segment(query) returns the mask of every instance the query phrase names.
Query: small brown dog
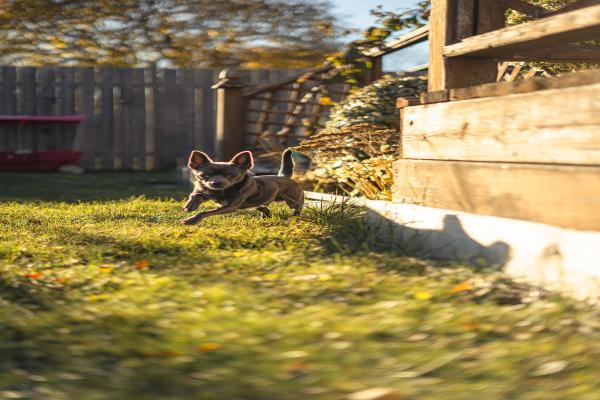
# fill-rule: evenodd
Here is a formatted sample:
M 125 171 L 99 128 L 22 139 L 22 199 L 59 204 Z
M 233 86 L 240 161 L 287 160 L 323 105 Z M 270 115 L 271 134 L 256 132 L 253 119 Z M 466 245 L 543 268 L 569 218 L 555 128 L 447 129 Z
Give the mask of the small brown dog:
M 212 200 L 222 206 L 216 209 L 196 214 L 182 221 L 186 225 L 195 224 L 209 216 L 228 213 L 239 209 L 256 208 L 266 217 L 270 217 L 271 213 L 267 206 L 274 201 L 285 201 L 290 208 L 294 210 L 293 215 L 299 215 L 303 207 L 304 201 L 304 192 L 298 183 L 291 179 L 294 167 L 291 149 L 283 151 L 280 172 L 276 175 L 256 176 L 249 171 L 253 166 L 253 158 L 250 151 L 244 151 L 234 156 L 230 162 L 215 162 L 206 154 L 200 151 L 192 151 L 188 165 L 192 172 L 192 180 L 194 184 L 194 189 L 184 207 L 184 211 L 194 211 L 205 201 Z

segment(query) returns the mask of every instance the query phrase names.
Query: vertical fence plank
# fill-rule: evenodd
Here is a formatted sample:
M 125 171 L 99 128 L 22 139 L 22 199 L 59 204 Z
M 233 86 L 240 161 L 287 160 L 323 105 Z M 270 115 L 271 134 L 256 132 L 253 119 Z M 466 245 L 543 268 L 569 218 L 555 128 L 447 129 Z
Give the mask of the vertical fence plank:
M 122 146 L 121 151 L 122 169 L 128 170 L 132 168 L 132 123 L 133 117 L 132 94 L 132 68 L 123 68 L 121 71 L 121 111 L 120 115 L 121 133 L 121 142 Z
M 123 159 L 122 160 L 123 142 L 123 136 L 122 132 L 123 124 L 121 123 L 122 119 L 122 103 L 123 105 L 122 96 L 122 68 L 115 68 L 113 72 L 113 145 L 112 149 L 114 162 L 114 169 L 118 170 L 122 169 Z
M 183 70 L 176 70 L 176 85 L 175 89 L 176 93 L 176 111 L 174 124 L 172 127 L 174 135 L 175 147 L 174 151 L 175 153 L 176 166 L 179 167 L 183 164 L 183 156 L 186 143 L 185 116 L 183 112 L 185 104 L 183 81 Z
M 38 102 L 38 113 L 41 115 L 55 115 L 55 71 L 54 67 L 42 67 L 40 71 L 40 77 L 39 94 L 37 98 Z M 64 126 L 59 127 L 48 124 L 43 124 L 37 128 L 38 136 L 38 146 L 43 150 L 56 148 L 56 136 L 59 129 L 64 129 Z
M 73 68 L 60 68 L 57 72 L 57 80 L 60 80 L 60 87 L 57 96 L 58 100 L 57 105 L 57 113 L 65 115 L 70 115 L 75 114 L 75 76 Z M 70 126 L 57 134 L 57 147 L 60 148 L 68 149 L 72 148 L 77 127 Z
M 183 99 L 182 110 L 183 129 L 185 133 L 183 146 L 180 155 L 181 160 L 179 164 L 184 166 L 190 153 L 194 148 L 196 135 L 196 127 L 195 82 L 195 72 L 192 68 L 183 70 L 182 83 L 182 94 L 181 98 Z
M 145 138 L 146 126 L 145 128 L 146 118 L 145 113 L 146 109 L 145 88 L 144 70 L 137 68 L 132 70 L 132 97 L 131 104 L 132 108 L 131 133 L 132 169 L 137 170 L 141 170 L 145 169 L 145 151 L 146 142 Z
M 37 74 L 37 69 L 34 67 L 24 67 L 21 71 L 21 77 L 22 83 L 20 100 L 18 105 L 19 107 L 18 114 L 31 115 L 36 114 L 36 88 L 37 84 L 36 80 Z M 37 148 L 35 129 L 30 125 L 23 125 L 19 127 L 18 144 L 18 148 L 22 150 L 30 150 L 35 151 Z
M 98 129 L 96 133 L 99 137 L 98 143 L 100 148 L 96 150 L 102 154 L 102 169 L 114 169 L 115 161 L 114 162 L 113 143 L 114 139 L 113 134 L 114 125 L 113 104 L 113 67 L 104 67 L 100 69 L 100 111 L 98 123 L 97 125 Z
M 80 111 L 86 118 L 83 124 L 80 125 L 75 145 L 75 149 L 79 149 L 83 152 L 82 165 L 86 168 L 90 169 L 94 167 L 94 158 L 96 149 L 93 148 L 94 138 L 96 134 L 95 126 L 94 87 L 95 82 L 94 77 L 94 68 L 78 68 L 80 77 L 79 106 Z
M 145 81 L 147 86 L 145 90 L 146 97 L 145 118 L 146 125 L 145 134 L 146 141 L 145 156 L 146 163 L 144 168 L 147 170 L 153 170 L 155 167 L 155 138 L 157 126 L 157 120 L 156 111 L 158 108 L 158 90 L 156 64 L 154 64 L 145 71 Z
M 157 168 L 169 168 L 174 166 L 176 158 L 175 134 L 177 107 L 177 92 L 176 71 L 172 69 L 165 69 L 163 72 L 163 85 L 164 89 L 160 95 L 160 109 L 158 128 L 155 139 L 156 141 L 156 149 L 160 149 L 160 153 L 157 150 L 156 159 Z
M 2 79 L 0 103 L 0 114 L 13 115 L 17 113 L 17 81 L 16 68 L 12 67 L 2 67 Z M 17 134 L 17 126 L 13 125 L 3 124 L 0 128 L 0 150 L 16 150 L 18 141 Z
M 199 135 L 200 139 L 195 142 L 195 149 L 201 149 L 213 157 L 215 154 L 215 103 L 214 99 L 215 93 L 211 87 L 215 81 L 215 71 L 211 69 L 200 69 L 196 71 L 196 86 L 200 91 L 200 96 L 198 104 L 203 108 L 197 108 L 202 125 Z

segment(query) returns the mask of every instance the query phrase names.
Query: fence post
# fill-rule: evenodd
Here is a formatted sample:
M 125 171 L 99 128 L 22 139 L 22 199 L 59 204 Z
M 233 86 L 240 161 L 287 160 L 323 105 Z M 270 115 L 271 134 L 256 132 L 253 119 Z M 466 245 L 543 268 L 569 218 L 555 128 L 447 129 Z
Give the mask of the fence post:
M 216 133 L 216 157 L 220 160 L 227 160 L 244 148 L 245 122 L 245 103 L 243 95 L 243 89 L 246 85 L 242 80 L 237 70 L 225 69 L 219 73 L 219 81 L 211 88 L 217 91 L 217 110 Z

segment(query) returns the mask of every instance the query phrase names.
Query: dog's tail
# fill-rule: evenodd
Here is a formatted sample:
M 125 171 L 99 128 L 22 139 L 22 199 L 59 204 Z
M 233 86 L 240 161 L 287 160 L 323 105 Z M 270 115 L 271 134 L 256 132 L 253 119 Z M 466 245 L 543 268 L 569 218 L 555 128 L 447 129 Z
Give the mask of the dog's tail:
M 281 162 L 281 166 L 277 176 L 282 176 L 290 178 L 292 176 L 294 168 L 294 162 L 292 156 L 292 152 L 291 148 L 287 148 L 282 154 Z

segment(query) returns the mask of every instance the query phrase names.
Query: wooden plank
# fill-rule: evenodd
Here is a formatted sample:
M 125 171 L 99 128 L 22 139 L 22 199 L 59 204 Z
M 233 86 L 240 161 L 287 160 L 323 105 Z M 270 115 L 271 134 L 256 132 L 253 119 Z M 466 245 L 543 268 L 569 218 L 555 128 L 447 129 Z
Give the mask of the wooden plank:
M 35 115 L 37 103 L 36 101 L 37 73 L 37 69 L 34 67 L 25 67 L 21 69 L 21 90 L 18 107 L 19 114 L 28 115 Z M 18 132 L 18 148 L 21 150 L 37 150 L 37 138 L 35 128 L 30 125 L 24 125 L 19 127 Z
M 556 62 L 575 62 L 600 63 L 600 46 L 592 45 L 564 45 L 562 46 L 550 47 L 539 49 L 528 50 L 522 53 L 516 52 L 512 54 L 508 58 L 513 61 L 533 61 Z
M 450 90 L 446 89 L 444 90 L 432 91 L 428 92 L 424 92 L 420 94 L 420 100 L 421 104 L 428 104 L 435 103 L 444 102 L 449 100 L 449 96 Z
M 156 64 L 152 64 L 149 68 L 145 70 L 145 81 L 147 86 L 145 89 L 145 96 L 146 100 L 145 105 L 145 145 L 145 169 L 149 171 L 155 169 L 155 140 L 157 128 L 157 118 L 155 110 L 158 110 L 158 89 Z
M 75 114 L 75 69 L 67 67 L 58 69 L 57 74 L 57 79 L 60 79 L 60 83 L 57 106 L 58 114 L 67 115 L 71 115 Z M 77 127 L 66 127 L 58 136 L 58 148 L 72 148 Z
M 114 72 L 112 67 L 102 67 L 100 71 L 100 112 L 97 131 L 99 147 L 98 151 L 101 153 L 102 161 L 101 165 L 103 169 L 114 169 L 115 165 L 114 152 L 114 113 L 113 104 L 114 100 L 113 91 L 113 83 Z
M 176 76 L 176 70 L 172 69 L 165 69 L 163 72 L 163 85 L 164 89 L 160 95 L 159 121 L 159 130 L 155 139 L 156 143 L 155 151 L 156 153 L 156 166 L 159 168 L 171 168 L 175 166 L 176 160 L 176 144 L 175 139 L 177 122 L 178 94 Z
M 466 88 L 452 89 L 441 91 L 429 92 L 421 94 L 421 100 L 422 104 L 428 104 L 451 100 L 463 100 L 486 97 L 492 97 L 531 92 L 540 90 L 557 89 L 569 87 L 583 86 L 600 82 L 600 70 L 589 70 L 585 71 L 574 72 L 555 77 L 538 77 L 522 80 L 492 83 L 474 86 Z
M 56 111 L 55 80 L 55 67 L 42 67 L 40 70 L 40 79 L 39 92 L 37 97 L 38 105 L 38 114 L 45 115 L 55 115 Z M 57 131 L 56 127 L 48 124 L 42 124 L 37 128 L 39 150 L 56 149 L 56 137 Z
M 302 104 L 303 105 L 318 105 L 321 104 L 317 102 L 303 101 L 295 100 L 283 99 L 278 99 L 277 102 L 282 103 Z M 266 92 L 264 96 L 255 96 L 250 98 L 250 100 L 255 101 L 263 101 L 268 102 L 273 100 L 271 98 L 266 96 L 270 92 Z
M 467 88 L 453 89 L 449 90 L 449 96 L 450 100 L 462 100 L 475 98 L 500 96 L 552 89 L 556 89 L 589 85 L 600 82 L 600 70 L 589 70 L 585 71 L 575 72 L 556 77 L 538 77 L 522 80 L 481 85 Z
M 181 143 L 178 147 L 178 165 L 181 166 L 187 165 L 187 160 L 191 152 L 194 148 L 195 140 L 195 134 L 196 124 L 195 120 L 196 116 L 195 95 L 194 97 L 195 77 L 195 71 L 191 69 L 185 69 L 181 72 L 182 74 L 181 79 L 182 83 L 181 88 L 181 106 L 180 110 L 181 116 L 182 134 Z
M 396 102 L 396 108 L 402 108 L 410 106 L 412 106 L 420 104 L 420 102 L 419 98 L 413 97 L 405 97 L 403 98 L 398 98 Z
M 93 68 L 78 68 L 80 76 L 80 91 L 79 100 L 81 113 L 85 115 L 86 119 L 80 126 L 77 138 L 74 147 L 83 151 L 82 164 L 85 168 L 94 168 L 94 159 L 96 155 L 96 150 L 92 147 L 95 142 L 94 137 L 96 133 L 95 126 L 95 110 L 94 89 L 95 81 Z
M 427 40 L 429 32 L 429 26 L 427 25 L 415 29 L 391 41 L 383 48 L 373 48 L 364 52 L 365 55 L 369 57 L 378 57 L 409 47 Z
M 593 165 L 600 165 L 600 89 L 600 83 L 590 85 L 560 89 L 556 89 L 499 97 L 492 97 L 403 108 L 402 137 L 403 154 L 405 158 L 423 159 L 529 162 Z
M 534 221 L 569 228 L 588 230 L 600 230 L 600 167 L 584 167 L 511 163 L 486 163 L 451 161 L 413 160 L 399 160 L 394 163 L 395 182 L 393 196 L 394 201 L 400 203 L 409 203 L 439 208 Z
M 2 79 L 2 83 L 0 87 L 0 114 L 9 115 L 13 115 L 17 114 L 17 72 L 15 67 L 1 67 Z M 18 139 L 17 134 L 18 129 L 16 125 L 3 124 L 0 128 L 0 150 L 8 150 L 10 151 L 17 150 Z
M 132 110 L 131 129 L 132 169 L 137 170 L 144 170 L 146 163 L 145 159 L 146 151 L 146 139 L 145 135 L 146 129 L 145 125 L 146 121 L 145 110 L 146 112 L 145 91 L 145 85 L 144 70 L 139 68 L 132 69 L 132 95 L 131 104 Z M 193 90 L 193 85 L 191 89 Z
M 478 35 L 503 28 L 505 25 L 505 13 L 506 7 L 505 0 L 478 0 L 477 14 L 476 31 Z M 460 38 L 457 40 L 461 40 L 464 38 Z
M 113 73 L 113 129 L 112 133 L 113 137 L 112 145 L 113 161 L 113 168 L 116 170 L 121 170 L 123 165 L 123 125 L 122 121 L 123 89 L 122 85 L 123 77 L 123 68 L 114 68 Z
M 580 9 L 501 29 L 464 39 L 458 43 L 444 46 L 443 54 L 448 57 L 497 57 L 510 58 L 513 54 L 522 52 L 526 50 L 535 50 L 549 46 L 554 46 L 587 40 L 592 40 L 600 37 L 600 4 Z
M 206 152 L 211 156 L 215 156 L 215 131 L 216 127 L 215 118 L 215 109 L 216 105 L 215 98 L 215 93 L 212 88 L 213 83 L 216 82 L 215 77 L 216 69 L 215 71 L 208 69 L 201 69 L 196 71 L 196 85 L 200 87 L 202 91 L 202 104 L 203 108 L 201 113 L 202 119 L 202 140 L 196 143 L 196 148 L 201 149 Z
M 474 0 L 462 0 L 458 1 L 446 0 L 432 0 L 432 9 L 429 23 L 430 27 L 429 34 L 429 59 L 428 84 L 429 91 L 436 91 L 450 88 L 465 87 L 496 81 L 497 63 L 493 60 L 465 59 L 466 58 L 449 59 L 444 56 L 444 49 L 450 44 L 476 31 L 475 10 Z
M 294 73 L 290 71 L 290 75 L 288 75 L 286 70 L 281 70 L 286 76 L 279 80 L 274 81 L 257 87 L 248 89 L 243 95 L 247 97 L 256 95 L 263 92 L 279 89 L 284 87 L 294 82 L 299 78 L 305 74 L 312 74 L 324 72 L 328 71 L 334 68 L 332 64 L 326 64 L 326 65 L 319 67 L 309 69 Z
M 132 152 L 132 138 L 133 128 L 132 124 L 133 118 L 133 72 L 131 68 L 120 68 L 121 78 L 121 109 L 120 117 L 121 131 L 121 167 L 125 170 L 131 170 L 133 165 Z

